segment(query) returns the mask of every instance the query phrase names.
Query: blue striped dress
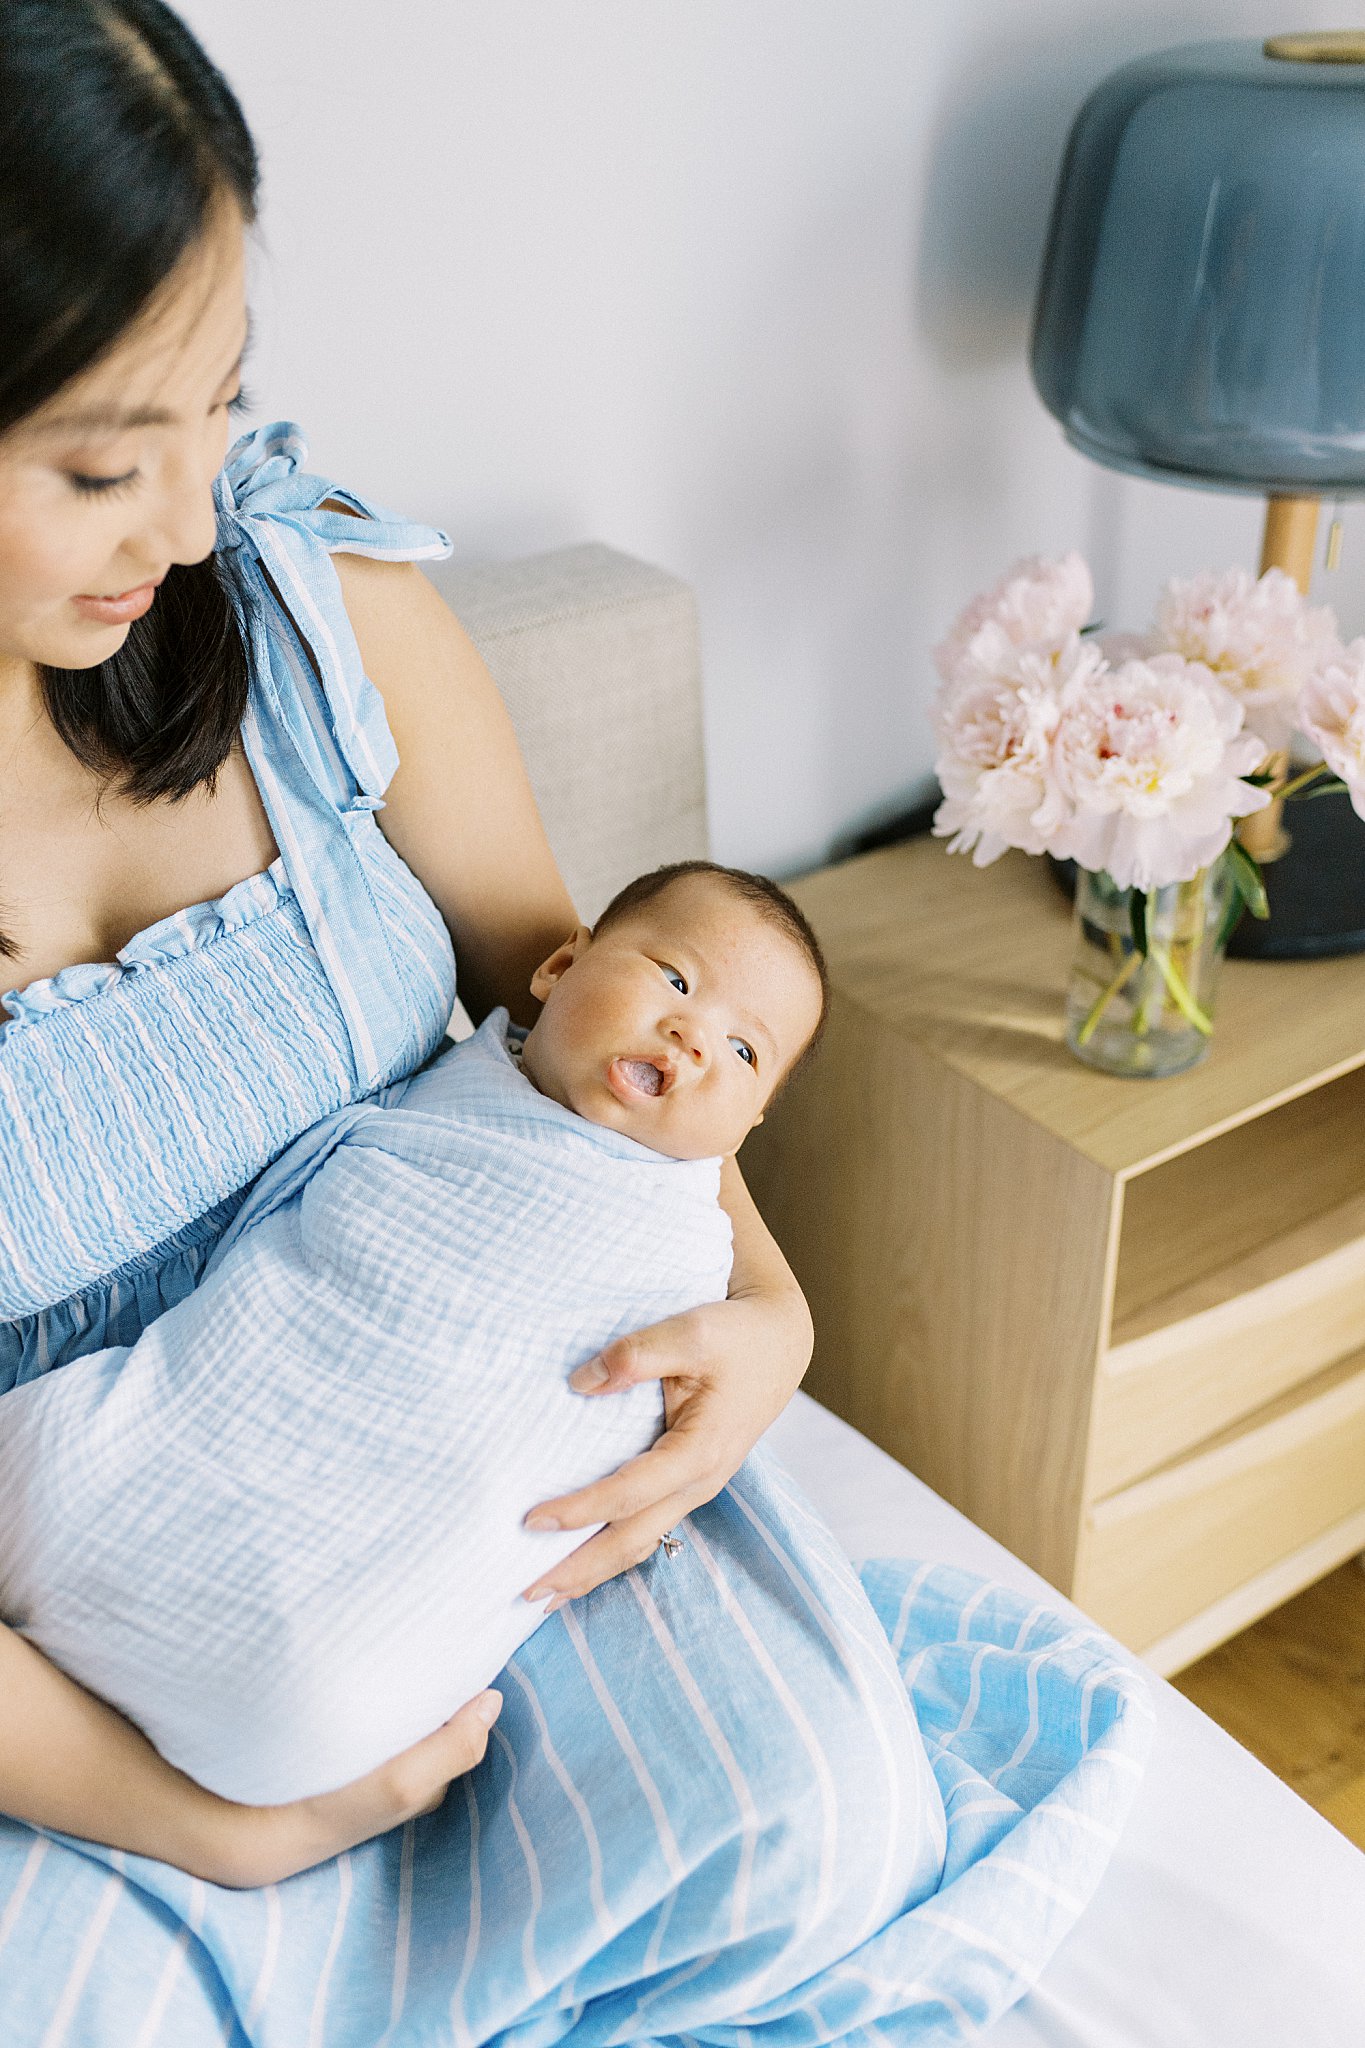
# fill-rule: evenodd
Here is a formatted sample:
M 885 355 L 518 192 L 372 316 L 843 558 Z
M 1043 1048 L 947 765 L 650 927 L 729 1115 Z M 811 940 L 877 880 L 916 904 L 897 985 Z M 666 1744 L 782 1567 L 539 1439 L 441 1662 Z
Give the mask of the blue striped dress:
M 1092 1630 L 948 1569 L 888 1563 L 856 1573 L 784 1474 L 761 1454 L 683 1527 L 684 1549 L 626 1574 L 547 1621 L 503 1673 L 506 1704 L 486 1757 L 433 1814 L 284 1884 L 232 1893 L 155 1863 L 0 1819 L 0 2042 L 9 2048 L 412 2048 L 653 2042 L 764 2048 L 967 2040 L 1024 1992 L 1093 1893 L 1136 1786 L 1148 1723 L 1140 1686 L 1115 1648 Z M 191 1287 L 255 1176 L 304 1127 L 415 1066 L 440 1038 L 454 994 L 453 960 L 438 913 L 374 823 L 395 758 L 378 697 L 364 677 L 328 553 L 345 548 L 401 560 L 442 554 L 444 541 L 304 473 L 298 433 L 277 425 L 238 444 L 219 483 L 220 553 L 249 649 L 252 688 L 243 736 L 280 852 L 268 871 L 139 935 L 114 963 L 73 968 L 7 998 L 0 1040 L 0 1388 L 136 1333 Z

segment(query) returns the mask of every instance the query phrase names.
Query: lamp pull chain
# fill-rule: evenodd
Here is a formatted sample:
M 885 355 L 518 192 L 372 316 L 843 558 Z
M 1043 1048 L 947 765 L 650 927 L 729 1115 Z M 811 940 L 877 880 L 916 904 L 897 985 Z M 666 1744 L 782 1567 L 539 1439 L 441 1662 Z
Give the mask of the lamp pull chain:
M 1327 537 L 1324 561 L 1325 570 L 1335 572 L 1339 567 L 1341 555 L 1344 530 L 1339 500 L 1334 506 Z

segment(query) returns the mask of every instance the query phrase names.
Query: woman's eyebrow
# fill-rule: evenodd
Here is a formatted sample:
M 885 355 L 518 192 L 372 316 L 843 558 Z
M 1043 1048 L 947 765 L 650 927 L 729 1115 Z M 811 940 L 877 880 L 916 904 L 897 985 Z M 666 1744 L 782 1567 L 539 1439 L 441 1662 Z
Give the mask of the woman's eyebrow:
M 67 412 L 41 423 L 40 431 L 47 432 L 69 431 L 73 429 L 101 431 L 124 431 L 136 428 L 176 424 L 177 416 L 163 408 L 143 407 L 124 410 L 110 407 L 84 407 Z
M 129 408 L 96 405 L 78 408 L 42 422 L 39 430 L 46 432 L 79 430 L 120 432 L 147 427 L 177 424 L 177 415 L 167 409 L 153 406 Z M 219 387 L 235 378 L 242 369 L 252 343 L 252 326 L 249 316 L 244 338 L 235 361 L 219 381 Z

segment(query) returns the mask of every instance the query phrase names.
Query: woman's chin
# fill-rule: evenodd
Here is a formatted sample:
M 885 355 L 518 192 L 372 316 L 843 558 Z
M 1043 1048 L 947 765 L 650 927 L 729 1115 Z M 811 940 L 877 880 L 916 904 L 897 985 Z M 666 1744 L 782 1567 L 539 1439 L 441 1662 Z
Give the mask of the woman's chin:
M 28 657 L 40 666 L 58 669 L 81 670 L 95 667 L 119 652 L 131 630 L 131 621 L 116 624 L 79 620 L 43 637 L 40 645 Z

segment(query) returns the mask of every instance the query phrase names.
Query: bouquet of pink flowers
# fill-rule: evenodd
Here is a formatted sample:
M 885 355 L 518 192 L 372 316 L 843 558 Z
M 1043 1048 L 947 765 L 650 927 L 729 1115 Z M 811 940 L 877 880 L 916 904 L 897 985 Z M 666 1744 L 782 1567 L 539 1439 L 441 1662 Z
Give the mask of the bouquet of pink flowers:
M 1260 867 L 1234 835 L 1236 822 L 1282 798 L 1344 787 L 1365 819 L 1365 638 L 1343 646 L 1332 611 L 1308 604 L 1291 578 L 1275 569 L 1256 580 L 1240 569 L 1170 582 L 1147 635 L 1107 635 L 1092 625 L 1093 585 L 1085 560 L 1076 554 L 1023 560 L 962 612 L 934 657 L 943 681 L 933 707 L 943 799 L 933 829 L 983 866 L 1010 847 L 1072 861 L 1126 901 L 1130 937 L 1103 1000 L 1071 1040 L 1081 1053 L 1107 1007 L 1151 953 L 1165 988 L 1187 1021 L 1206 1036 L 1210 1027 L 1171 950 L 1147 945 L 1159 893 L 1217 870 L 1226 906 L 1216 938 L 1220 948 L 1244 907 L 1267 914 Z M 1283 753 L 1296 729 L 1316 744 L 1324 759 L 1285 781 Z

